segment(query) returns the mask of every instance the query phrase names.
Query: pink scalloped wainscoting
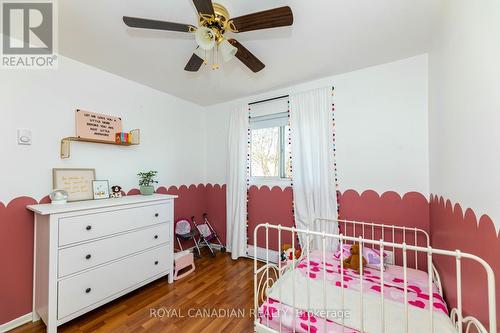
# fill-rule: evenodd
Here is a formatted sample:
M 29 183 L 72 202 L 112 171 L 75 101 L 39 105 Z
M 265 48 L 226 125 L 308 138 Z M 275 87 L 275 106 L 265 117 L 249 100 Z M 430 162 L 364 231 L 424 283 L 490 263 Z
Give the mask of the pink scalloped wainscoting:
M 32 283 L 33 261 L 33 214 L 26 209 L 26 205 L 37 204 L 37 200 L 27 196 L 15 198 L 6 205 L 0 202 L 0 264 L 2 268 L 0 272 L 0 325 L 29 313 L 32 309 Z M 157 193 L 163 193 L 174 194 L 179 196 L 176 202 L 174 213 L 175 220 L 186 217 L 195 216 L 200 221 L 203 213 L 207 212 L 210 220 L 220 235 L 221 239 L 225 244 L 226 222 L 226 213 L 225 186 L 199 184 L 201 185 L 182 186 L 178 188 L 174 186 L 168 188 L 162 187 L 158 188 Z M 128 191 L 127 195 L 140 194 L 136 188 Z M 49 203 L 48 197 L 44 197 L 39 203 Z
M 360 194 L 354 190 L 347 190 L 339 196 L 340 218 L 348 220 L 376 222 L 380 224 L 384 224 L 404 226 L 414 228 L 414 227 L 429 231 L 429 207 L 427 198 L 423 194 L 416 192 L 409 192 L 401 196 L 396 192 L 390 191 L 379 194 L 376 191 L 370 190 L 365 191 Z
M 168 188 L 162 187 L 158 188 L 156 192 L 166 194 L 177 195 L 178 197 L 175 202 L 174 219 L 176 221 L 182 218 L 190 219 L 191 216 L 195 216 L 197 223 L 202 222 L 202 214 L 207 212 L 209 221 L 217 232 L 223 244 L 226 242 L 226 186 L 224 185 L 198 184 L 200 185 L 181 186 L 178 188 L 174 186 Z M 188 242 L 185 245 L 189 247 L 195 245 Z
M 361 221 L 369 221 L 381 224 L 386 224 L 421 228 L 427 232 L 429 231 L 429 205 L 427 199 L 422 194 L 415 192 L 406 193 L 402 198 L 397 192 L 386 192 L 381 195 L 371 189 L 360 194 L 354 190 L 348 190 L 339 194 L 340 215 L 342 219 Z M 266 186 L 251 186 L 248 193 L 248 232 L 249 244 L 254 245 L 253 232 L 255 227 L 262 223 L 279 224 L 290 227 L 294 225 L 293 210 L 293 193 L 291 187 L 281 188 L 276 186 L 271 189 Z M 270 231 L 269 236 L 270 249 L 278 250 L 278 239 L 277 232 Z M 258 247 L 265 247 L 265 230 L 261 229 L 258 236 Z M 349 228 L 346 231 L 349 236 L 362 236 L 362 229 L 353 230 Z M 289 233 L 284 233 L 282 243 L 291 243 Z M 425 244 L 425 238 L 422 234 L 418 236 L 418 244 Z M 376 239 L 382 238 L 381 230 L 374 232 Z M 414 239 L 407 235 L 407 244 L 414 244 Z M 391 234 L 387 233 L 383 236 L 387 241 L 391 241 Z M 402 234 L 396 234 L 395 241 L 402 241 Z M 409 256 L 409 264 L 413 265 L 415 257 Z M 425 264 L 425 254 L 421 259 L 419 266 Z M 365 229 L 367 238 L 371 233 L 371 229 Z M 400 254 L 396 256 L 397 260 Z
M 431 233 L 431 243 L 433 247 L 454 250 L 458 248 L 465 252 L 476 254 L 490 263 L 495 272 L 500 272 L 500 244 L 496 230 L 491 220 L 486 216 L 482 216 L 478 222 L 472 210 L 468 209 L 464 213 L 459 205 L 435 196 L 431 197 L 430 205 L 424 195 L 412 191 L 401 196 L 395 192 L 387 192 L 380 194 L 371 190 L 359 193 L 352 189 L 339 194 L 340 215 L 343 219 L 375 222 L 420 228 Z M 33 216 L 25 207 L 30 204 L 36 204 L 36 200 L 27 196 L 16 198 L 6 205 L 0 204 L 0 263 L 3 269 L 0 275 L 0 324 L 10 321 L 31 311 L 33 250 Z M 210 220 L 220 235 L 224 244 L 226 240 L 226 185 L 201 185 L 161 187 L 156 192 L 178 195 L 174 213 L 175 219 L 188 218 L 193 215 L 200 221 L 204 212 L 208 213 Z M 260 223 L 269 223 L 290 226 L 294 225 L 293 212 L 293 194 L 290 186 L 285 189 L 253 186 L 249 189 L 248 206 L 248 230 L 249 244 L 253 244 L 253 229 Z M 477 265 L 463 260 L 463 268 L 464 313 L 476 316 L 485 322 L 487 318 L 484 274 Z M 445 296 L 450 305 L 454 306 L 456 302 L 456 282 L 454 262 L 435 258 L 437 266 L 442 277 L 445 288 Z M 278 249 L 277 236 L 270 234 L 269 242 L 272 249 Z M 265 234 L 260 234 L 258 246 L 265 246 Z M 132 195 L 140 193 L 135 188 L 126 193 Z M 283 236 L 282 243 L 291 242 L 289 238 Z M 426 262 L 419 257 L 419 267 Z M 409 255 L 409 265 L 413 263 L 414 258 Z M 390 241 L 391 236 L 386 234 L 384 238 Z M 500 297 L 500 288 L 497 288 L 497 298 Z M 48 202 L 48 198 L 44 197 L 40 202 Z M 356 229 L 356 235 L 360 235 L 362 231 Z M 407 238 L 408 243 L 412 244 L 412 238 Z M 496 278 L 500 282 L 500 274 Z M 382 235 L 374 234 L 377 238 Z
M 430 205 L 431 237 L 432 246 L 436 248 L 452 250 L 460 249 L 461 251 L 477 255 L 489 263 L 496 275 L 496 300 L 500 299 L 500 240 L 492 220 L 486 215 L 482 215 L 478 220 L 473 210 L 469 208 L 464 211 L 459 203 L 453 204 L 450 200 L 446 200 L 442 197 L 431 195 Z M 473 315 L 487 325 L 488 320 L 486 282 L 486 275 L 482 266 L 464 258 L 461 262 L 462 268 L 462 294 L 464 315 Z M 450 307 L 455 307 L 457 302 L 457 284 L 455 260 L 445 259 L 436 255 L 434 261 L 443 281 L 445 297 Z M 500 310 L 497 303 L 497 323 L 500 322 Z
M 417 192 L 409 192 L 401 196 L 397 192 L 390 191 L 379 194 L 372 190 L 365 191 L 360 194 L 354 190 L 348 190 L 339 194 L 339 204 L 340 208 L 339 215 L 341 219 L 353 221 L 362 221 L 373 222 L 378 224 L 402 226 L 412 228 L 417 228 L 429 233 L 429 203 L 425 196 Z M 392 234 L 391 230 L 379 228 L 374 229 L 373 234 L 371 228 L 367 227 L 364 231 L 359 227 L 353 230 L 352 225 L 347 224 L 345 229 L 341 222 L 340 228 L 345 235 L 358 237 L 363 235 L 367 238 L 379 240 L 384 239 L 385 241 L 402 243 L 404 241 L 409 245 L 427 246 L 427 241 L 426 236 L 422 233 L 418 231 L 416 240 L 414 231 L 408 231 L 404 233 L 401 231 Z M 426 269 L 427 265 L 426 255 L 423 252 L 418 254 L 410 251 L 407 257 L 408 267 Z M 396 264 L 403 264 L 402 251 L 395 249 L 394 254 Z
M 27 205 L 36 204 L 37 201 L 28 197 L 20 197 L 13 200 L 5 206 L 0 202 L 0 264 L 2 268 L 0 275 L 0 324 L 10 321 L 27 313 L 31 312 L 32 296 L 33 252 L 33 215 L 25 208 Z
M 248 244 L 254 245 L 254 232 L 255 228 L 258 224 L 265 223 L 290 227 L 294 226 L 293 205 L 293 195 L 291 187 L 281 188 L 276 186 L 271 189 L 267 186 L 250 186 L 248 193 L 248 226 L 247 230 L 248 234 Z M 277 250 L 279 247 L 277 231 L 270 231 L 268 240 L 270 249 Z M 265 229 L 259 229 L 257 238 L 259 247 L 265 247 L 266 241 Z M 291 244 L 292 242 L 290 233 L 283 233 L 282 244 L 286 243 Z

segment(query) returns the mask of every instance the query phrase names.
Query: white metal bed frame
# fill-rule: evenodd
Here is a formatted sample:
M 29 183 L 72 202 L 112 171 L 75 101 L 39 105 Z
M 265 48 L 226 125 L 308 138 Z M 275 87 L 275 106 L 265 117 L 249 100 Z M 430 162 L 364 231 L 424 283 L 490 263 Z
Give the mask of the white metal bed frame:
M 435 255 L 455 258 L 457 285 L 457 307 L 451 310 L 450 317 L 457 333 L 472 333 L 473 326 L 479 333 L 496 333 L 495 277 L 492 269 L 489 264 L 480 257 L 457 250 L 453 251 L 437 249 L 431 247 L 428 233 L 422 229 L 355 221 L 322 219 L 318 218 L 313 222 L 334 222 L 345 226 L 343 230 L 347 230 L 346 225 L 352 225 L 354 235 L 357 227 L 362 227 L 362 236 L 356 237 L 340 234 L 330 234 L 322 232 L 286 227 L 279 225 L 261 224 L 257 225 L 254 231 L 254 240 L 257 245 L 258 232 L 261 228 L 265 230 L 265 244 L 266 258 L 264 266 L 258 267 L 257 246 L 254 247 L 254 322 L 255 332 L 282 333 L 282 316 L 280 316 L 279 332 L 259 322 L 259 304 L 266 299 L 268 290 L 288 269 L 295 270 L 296 261 L 292 261 L 290 266 L 284 266 L 280 260 L 277 265 L 269 262 L 269 230 L 276 230 L 278 234 L 278 248 L 281 249 L 283 232 L 291 232 L 292 248 L 295 248 L 295 240 L 298 233 L 306 236 L 307 241 L 302 253 L 301 259 L 306 257 L 307 265 L 307 273 L 309 273 L 310 265 L 309 257 L 311 249 L 312 237 L 318 237 L 321 241 L 321 246 L 323 261 L 323 290 L 326 290 L 326 275 L 325 271 L 326 239 L 337 239 L 341 246 L 345 243 L 360 243 L 361 252 L 364 246 L 379 247 L 381 254 L 385 249 L 392 248 L 393 252 L 397 249 L 402 251 L 404 290 L 405 326 L 405 333 L 408 333 L 408 321 L 407 252 L 411 251 L 415 253 L 415 266 L 417 267 L 417 253 L 425 253 L 427 257 L 427 266 L 429 295 L 433 294 L 433 284 L 435 284 L 442 296 L 441 280 L 431 258 Z M 472 260 L 480 264 L 485 269 L 487 276 L 488 299 L 489 332 L 479 320 L 471 316 L 464 317 L 462 312 L 461 261 L 464 258 Z M 382 236 L 386 236 L 383 231 L 388 230 L 393 242 L 365 238 L 365 228 L 370 228 L 372 237 L 376 228 L 382 228 Z M 380 265 L 381 311 L 381 319 L 382 331 L 384 331 L 385 310 L 384 305 L 383 261 Z M 344 304 L 344 288 L 343 251 L 340 251 L 341 279 L 341 304 Z M 360 271 L 361 303 L 360 311 L 361 317 L 361 333 L 363 333 L 363 294 L 362 290 L 363 272 L 362 267 Z M 434 306 L 429 306 L 429 320 L 432 333 L 434 331 Z M 414 234 L 415 245 L 407 245 L 405 235 L 408 231 Z M 399 243 L 394 242 L 396 231 L 403 232 L 403 242 Z M 418 233 L 424 234 L 426 246 L 418 246 Z M 310 313 L 310 304 L 308 295 L 308 309 L 299 309 L 292 305 L 295 320 L 297 311 L 306 310 Z M 310 295 L 310 288 L 309 279 L 307 279 L 307 294 Z M 292 287 L 292 297 L 295 304 L 295 289 Z M 326 299 L 323 299 L 323 309 L 326 313 Z M 310 316 L 308 316 L 309 332 L 311 327 Z M 280 284 L 278 291 L 280 296 L 282 292 Z M 345 326 L 343 317 L 340 325 Z M 295 274 L 291 274 L 294 282 Z M 295 333 L 295 324 L 293 329 Z

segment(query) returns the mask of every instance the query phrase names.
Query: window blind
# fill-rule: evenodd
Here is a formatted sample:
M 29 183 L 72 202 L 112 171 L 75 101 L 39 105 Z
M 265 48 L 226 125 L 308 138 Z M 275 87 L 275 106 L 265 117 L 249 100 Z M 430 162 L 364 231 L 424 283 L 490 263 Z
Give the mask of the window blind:
M 256 129 L 286 126 L 289 124 L 288 113 L 288 98 L 279 99 L 271 101 L 253 105 L 251 105 L 250 110 L 250 129 Z

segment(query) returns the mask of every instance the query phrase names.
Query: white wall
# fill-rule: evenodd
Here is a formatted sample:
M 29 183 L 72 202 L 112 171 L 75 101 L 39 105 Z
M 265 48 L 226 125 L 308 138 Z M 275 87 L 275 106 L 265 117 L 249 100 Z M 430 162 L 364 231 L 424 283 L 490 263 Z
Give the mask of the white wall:
M 87 167 L 96 168 L 98 179 L 109 179 L 111 184 L 120 184 L 126 189 L 138 188 L 136 173 L 142 170 L 159 170 L 159 184 L 166 185 L 196 184 L 204 182 L 204 141 L 203 111 L 201 107 L 133 82 L 60 56 L 59 69 L 54 71 L 34 70 L 27 71 L 13 70 L 2 70 L 0 76 L 0 156 L 1 161 L 0 184 L 0 201 L 7 203 L 14 197 L 25 195 L 39 199 L 50 192 L 52 187 L 52 167 Z M 75 128 L 74 112 L 76 108 L 122 117 L 125 130 L 141 128 L 142 141 L 140 146 L 125 147 L 84 143 L 72 143 L 71 159 L 63 160 L 59 159 L 60 139 L 67 136 L 74 136 Z M 17 146 L 16 132 L 18 128 L 27 128 L 33 131 L 33 146 Z
M 427 55 L 422 55 L 407 59 L 318 80 L 238 100 L 209 107 L 206 114 L 207 122 L 207 182 L 218 183 L 225 183 L 228 116 L 236 108 L 249 102 L 295 92 L 333 85 L 335 89 L 335 99 L 337 134 L 337 159 L 339 179 L 341 190 L 354 189 L 361 191 L 372 189 L 380 193 L 387 191 L 395 191 L 402 194 L 411 191 L 417 191 L 427 196 L 429 192 L 428 157 L 428 111 L 427 86 L 428 80 Z
M 246 103 L 283 94 L 332 85 L 335 89 L 339 181 L 342 191 L 346 189 L 407 192 L 412 190 L 428 195 L 427 92 L 427 56 L 423 55 L 399 61 L 322 79 L 206 108 L 200 107 L 138 84 L 61 56 L 59 69 L 55 71 L 2 71 L 0 78 L 0 108 L 1 112 L 0 133 L 2 168 L 0 175 L 0 201 L 5 202 L 23 194 L 39 199 L 51 191 L 51 169 L 55 167 L 92 167 L 97 169 L 97 177 L 121 185 L 126 189 L 137 187 L 136 173 L 140 170 L 155 169 L 159 171 L 159 184 L 174 185 L 198 183 L 226 183 L 228 116 L 235 108 Z M 140 128 L 142 132 L 142 144 L 135 147 L 125 147 L 80 143 L 72 143 L 72 157 L 66 161 L 59 158 L 59 142 L 62 137 L 74 135 L 74 108 L 121 116 L 126 129 Z M 34 142 L 32 146 L 19 146 L 16 142 L 16 128 L 32 129 Z
M 471 1 L 465 0 L 445 0 L 442 15 L 441 25 L 436 32 L 435 44 L 429 56 L 430 96 L 430 172 L 431 192 L 460 203 L 463 209 L 470 207 L 478 214 L 488 214 L 494 221 L 498 230 L 500 226 L 500 126 L 500 43 L 498 38 L 500 29 L 500 2 L 496 0 Z

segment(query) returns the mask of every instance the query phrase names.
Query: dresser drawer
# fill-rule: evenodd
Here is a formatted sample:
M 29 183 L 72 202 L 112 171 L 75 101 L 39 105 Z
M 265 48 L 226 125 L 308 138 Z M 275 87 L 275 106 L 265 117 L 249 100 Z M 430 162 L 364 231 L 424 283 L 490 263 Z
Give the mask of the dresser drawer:
M 124 209 L 113 211 L 63 218 L 59 219 L 59 246 L 61 246 L 109 235 L 165 222 L 172 222 L 173 214 L 172 203 L 168 202 L 163 204 Z
M 108 262 L 112 260 L 116 259 L 169 242 L 172 225 L 170 222 L 132 232 L 79 245 L 59 250 L 58 271 L 58 276 L 61 277 Z
M 166 245 L 108 265 L 62 280 L 58 281 L 58 320 L 114 295 L 143 281 L 165 272 L 169 269 L 168 260 L 169 245 Z

